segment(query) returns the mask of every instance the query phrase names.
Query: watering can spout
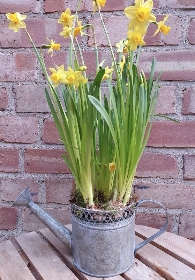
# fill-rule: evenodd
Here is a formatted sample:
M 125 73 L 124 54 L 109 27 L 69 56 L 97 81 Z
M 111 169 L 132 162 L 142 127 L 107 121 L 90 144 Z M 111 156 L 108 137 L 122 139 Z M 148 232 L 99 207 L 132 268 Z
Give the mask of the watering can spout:
M 41 208 L 36 204 L 33 202 L 31 198 L 33 194 L 30 191 L 28 186 L 18 197 L 14 202 L 12 206 L 26 206 L 30 209 L 32 213 L 36 215 L 53 233 L 55 235 L 64 243 L 71 247 L 71 231 L 60 223 L 58 222 Z

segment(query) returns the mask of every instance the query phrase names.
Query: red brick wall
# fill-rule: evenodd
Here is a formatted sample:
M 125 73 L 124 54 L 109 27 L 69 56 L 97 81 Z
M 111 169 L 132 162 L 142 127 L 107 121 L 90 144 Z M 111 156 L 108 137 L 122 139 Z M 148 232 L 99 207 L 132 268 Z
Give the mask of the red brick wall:
M 71 2 L 69 6 L 74 12 L 76 1 L 52 0 L 14 0 L 10 1 L 2 0 L 0 4 L 1 19 L 0 26 L 0 142 L 0 242 L 14 234 L 18 234 L 45 226 L 25 208 L 11 208 L 12 203 L 17 196 L 27 185 L 32 191 L 38 194 L 33 199 L 63 223 L 70 222 L 69 203 L 69 195 L 72 183 L 72 177 L 61 157 L 63 149 L 51 117 L 44 93 L 44 81 L 35 55 L 24 31 L 14 32 L 9 30 L 5 13 L 18 11 L 27 15 L 26 25 L 37 47 L 48 42 L 47 38 L 60 42 L 62 47 L 61 51 L 54 54 L 53 58 L 46 54 L 46 66 L 63 63 L 67 64 L 68 55 L 67 48 L 69 42 L 58 35 L 61 27 L 56 20 L 67 7 L 67 2 Z M 168 23 L 172 28 L 171 33 L 165 37 L 160 34 L 153 38 L 154 27 L 151 27 L 146 38 L 147 46 L 142 49 L 141 62 L 141 67 L 147 74 L 150 68 L 151 60 L 155 55 L 157 62 L 157 73 L 163 69 L 157 112 L 179 120 L 180 124 L 164 119 L 156 118 L 148 145 L 137 170 L 135 182 L 135 191 L 141 199 L 146 198 L 155 199 L 163 203 L 168 208 L 170 219 L 168 230 L 195 240 L 195 109 L 195 65 L 194 61 L 195 53 L 195 0 L 154 0 L 155 13 L 160 21 L 168 11 L 170 15 Z M 127 21 L 123 14 L 123 9 L 134 1 L 118 0 L 107 0 L 107 5 L 103 10 L 105 20 L 113 45 L 125 36 Z M 98 17 L 90 14 L 93 8 L 90 0 L 84 0 L 81 9 L 81 17 L 94 23 L 100 52 L 100 60 L 107 59 L 108 66 L 110 61 L 108 47 Z M 164 215 L 157 206 L 142 208 L 137 214 L 137 223 L 158 227 L 164 222 Z M 80 41 L 84 49 L 84 55 L 89 71 L 93 71 L 95 60 L 91 37 L 83 37 Z

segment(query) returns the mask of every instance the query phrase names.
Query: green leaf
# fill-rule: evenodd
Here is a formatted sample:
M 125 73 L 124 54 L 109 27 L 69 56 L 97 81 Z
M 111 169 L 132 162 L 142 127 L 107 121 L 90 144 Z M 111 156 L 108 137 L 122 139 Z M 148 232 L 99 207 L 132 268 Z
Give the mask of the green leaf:
M 116 136 L 114 128 L 111 120 L 110 117 L 105 109 L 102 105 L 97 99 L 92 96 L 89 95 L 89 99 L 91 102 L 100 113 L 105 120 L 110 129 L 112 135 L 116 146 L 117 146 Z
M 96 76 L 93 83 L 93 87 L 99 87 L 103 77 L 105 73 L 105 69 L 101 69 L 101 71 L 100 69 Z
M 170 117 L 160 114 L 156 114 L 153 116 L 158 116 L 172 121 L 175 122 L 180 123 L 180 121 Z

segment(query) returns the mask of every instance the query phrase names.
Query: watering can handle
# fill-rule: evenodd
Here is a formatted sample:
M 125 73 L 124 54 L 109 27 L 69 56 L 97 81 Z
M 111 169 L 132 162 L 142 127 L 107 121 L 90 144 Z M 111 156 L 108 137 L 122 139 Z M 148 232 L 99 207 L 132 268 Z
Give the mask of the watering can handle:
M 159 236 L 165 232 L 167 228 L 168 224 L 168 215 L 167 210 L 162 204 L 157 201 L 153 200 L 143 200 L 139 201 L 136 205 L 136 209 L 139 206 L 144 203 L 149 202 L 157 204 L 163 208 L 165 212 L 166 216 L 166 220 L 164 226 L 158 231 L 150 237 L 143 241 L 137 245 L 135 247 L 134 254 L 141 248 L 145 245 Z

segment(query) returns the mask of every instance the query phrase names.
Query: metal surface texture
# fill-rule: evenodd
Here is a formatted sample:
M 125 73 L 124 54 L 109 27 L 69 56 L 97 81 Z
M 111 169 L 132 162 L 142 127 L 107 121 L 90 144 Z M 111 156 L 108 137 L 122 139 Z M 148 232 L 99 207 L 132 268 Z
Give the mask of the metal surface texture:
M 168 216 L 167 211 L 162 204 L 154 200 L 142 200 L 135 205 L 131 205 L 119 210 L 102 211 L 86 209 L 73 204 L 71 205 L 72 231 L 72 244 L 74 264 L 82 272 L 91 276 L 98 277 L 109 277 L 120 274 L 128 270 L 134 262 L 134 254 L 142 247 L 162 234 L 166 230 L 168 223 Z M 139 244 L 135 246 L 135 239 L 134 241 L 135 232 L 134 228 L 135 222 L 135 210 L 141 205 L 148 202 L 157 204 L 164 209 L 166 216 L 166 220 L 164 226 L 156 233 Z
M 79 219 L 72 213 L 72 248 L 74 263 L 79 270 L 88 275 L 98 277 L 109 277 L 120 274 L 126 271 L 130 268 L 134 261 L 135 235 L 134 225 L 135 223 L 135 216 L 134 213 L 131 217 L 125 218 L 116 222 L 111 222 L 105 223 L 105 221 L 92 222 Z M 109 213 L 108 212 L 100 214 L 101 217 Z

